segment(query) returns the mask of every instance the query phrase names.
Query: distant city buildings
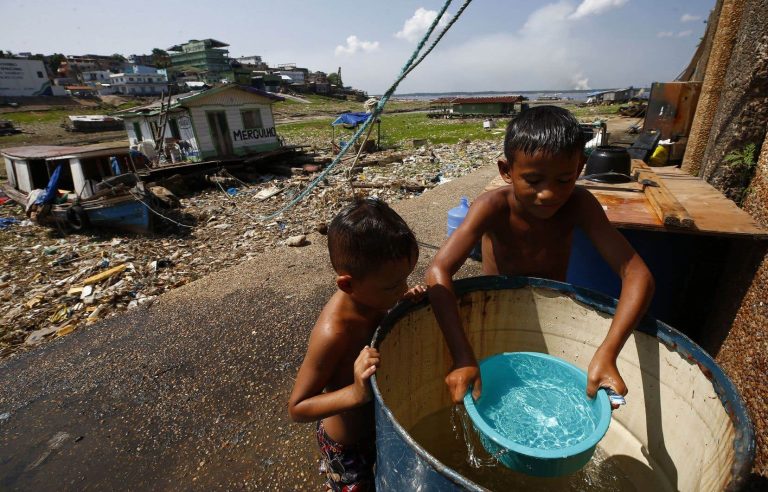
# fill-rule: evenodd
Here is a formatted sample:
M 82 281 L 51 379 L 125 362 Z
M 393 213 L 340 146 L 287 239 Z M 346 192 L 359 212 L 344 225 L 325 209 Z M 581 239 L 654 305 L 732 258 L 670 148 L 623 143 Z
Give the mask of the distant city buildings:
M 183 72 L 192 69 L 196 70 L 205 81 L 214 83 L 220 78 L 218 74 L 229 72 L 231 68 L 228 56 L 228 50 L 224 49 L 230 45 L 210 38 L 202 40 L 191 40 L 186 43 L 173 46 L 167 49 L 170 53 L 171 68 L 177 72 Z
M 126 73 L 111 74 L 110 79 L 110 86 L 113 94 L 132 95 L 142 96 L 159 95 L 168 90 L 167 85 L 167 80 L 165 75 L 156 73 L 148 74 L 126 72 Z
M 0 80 L 0 95 L 21 94 L 27 95 L 40 94 L 62 95 L 66 92 L 75 97 L 94 97 L 100 95 L 154 96 L 169 90 L 174 93 L 193 91 L 228 84 L 235 84 L 276 93 L 315 93 L 341 98 L 366 99 L 367 93 L 332 83 L 325 72 L 308 70 L 293 63 L 281 63 L 272 68 L 258 55 L 230 58 L 227 43 L 210 38 L 200 40 L 195 39 L 164 49 L 154 48 L 151 54 L 132 54 L 127 57 L 117 54 L 110 56 L 92 54 L 43 56 L 21 53 L 1 59 L 6 62 L 6 72 L 14 71 L 16 79 L 9 76 Z M 21 68 L 25 61 L 34 64 L 35 70 Z

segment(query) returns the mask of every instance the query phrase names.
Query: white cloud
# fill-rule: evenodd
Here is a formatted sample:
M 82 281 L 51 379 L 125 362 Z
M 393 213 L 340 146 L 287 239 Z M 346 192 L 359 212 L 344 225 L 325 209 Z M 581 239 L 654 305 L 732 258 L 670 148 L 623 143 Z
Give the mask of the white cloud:
M 693 34 L 693 30 L 683 30 L 685 31 L 680 31 L 676 33 L 672 31 L 665 31 L 657 32 L 657 38 L 670 38 L 675 37 L 680 38 L 687 37 Z
M 379 49 L 379 41 L 372 42 L 370 41 L 360 41 L 356 35 L 350 35 L 346 40 L 346 46 L 338 45 L 335 49 L 335 56 L 352 55 L 360 51 L 367 53 L 375 51 Z
M 585 77 L 584 76 L 583 72 L 578 72 L 572 76 L 572 82 L 574 90 L 585 90 L 590 89 L 589 82 L 589 78 Z
M 575 31 L 577 26 L 568 19 L 575 7 L 567 0 L 543 6 L 531 14 L 518 32 L 500 32 L 476 36 L 462 44 L 436 50 L 407 80 L 407 87 L 429 87 L 433 91 L 475 88 L 489 90 L 561 89 L 574 86 L 582 88 L 589 86 L 588 64 L 580 62 L 582 55 L 589 52 L 589 45 Z M 460 71 L 455 70 L 457 66 L 463 67 Z
M 410 42 L 416 42 L 421 39 L 437 16 L 437 11 L 425 9 L 421 7 L 417 9 L 412 17 L 406 20 L 401 30 L 395 34 L 395 37 L 406 40 Z M 447 26 L 446 14 L 437 24 L 442 27 Z
M 626 4 L 629 0 L 583 0 L 581 4 L 576 9 L 569 17 L 571 19 L 577 19 L 592 15 L 601 14 L 609 10 L 620 7 Z
M 686 13 L 686 14 L 682 15 L 680 21 L 684 23 L 687 22 L 691 22 L 701 20 L 701 17 L 699 16 Z

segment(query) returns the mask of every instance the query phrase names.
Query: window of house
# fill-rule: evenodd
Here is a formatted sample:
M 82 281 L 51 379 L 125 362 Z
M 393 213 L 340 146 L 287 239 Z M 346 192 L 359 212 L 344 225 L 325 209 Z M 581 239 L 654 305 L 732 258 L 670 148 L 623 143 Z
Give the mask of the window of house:
M 37 74 L 38 78 L 42 78 L 44 77 L 43 72 L 39 71 L 37 71 Z
M 109 156 L 104 157 L 86 158 L 80 160 L 81 168 L 85 179 L 94 180 L 99 180 L 104 177 L 112 176 L 113 174 L 109 161 Z
M 171 136 L 175 139 L 179 140 L 181 139 L 180 132 L 177 120 L 172 118 L 173 119 L 169 119 L 169 127 L 171 132 Z
M 248 129 L 261 128 L 263 127 L 260 110 L 247 110 L 241 112 L 243 123 L 244 129 Z
M 133 122 L 133 128 L 137 141 L 141 142 L 143 140 L 143 136 L 141 130 L 140 124 L 137 122 Z
M 131 83 L 132 81 L 133 83 L 134 79 L 133 77 L 129 77 L 128 79 Z

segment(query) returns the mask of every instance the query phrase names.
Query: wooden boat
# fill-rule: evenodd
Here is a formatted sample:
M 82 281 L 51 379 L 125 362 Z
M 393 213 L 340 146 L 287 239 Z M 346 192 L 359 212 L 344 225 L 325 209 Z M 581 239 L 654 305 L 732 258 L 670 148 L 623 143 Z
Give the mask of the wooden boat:
M 124 124 L 122 118 L 103 115 L 68 115 L 69 124 L 67 128 L 71 131 L 86 132 L 124 131 Z
M 1 186 L 7 196 L 25 207 L 28 215 L 40 224 L 63 226 L 76 231 L 90 226 L 114 228 L 139 233 L 145 233 L 153 229 L 153 211 L 154 197 L 137 175 L 137 166 L 144 167 L 132 158 L 124 142 L 75 147 L 57 146 L 35 146 L 4 149 L 0 153 L 4 157 L 8 182 Z

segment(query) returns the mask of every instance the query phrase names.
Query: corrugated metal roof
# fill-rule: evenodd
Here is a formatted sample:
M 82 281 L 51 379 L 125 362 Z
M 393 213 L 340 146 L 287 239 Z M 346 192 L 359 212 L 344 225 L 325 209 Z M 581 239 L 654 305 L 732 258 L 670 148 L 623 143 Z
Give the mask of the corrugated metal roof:
M 42 145 L 19 147 L 8 148 L 0 150 L 0 154 L 11 158 L 24 159 L 58 159 L 70 157 L 82 157 L 88 155 L 94 155 L 103 154 L 116 155 L 127 154 L 129 150 L 127 143 L 123 141 L 77 146 L 54 146 Z
M 232 84 L 221 86 L 206 90 L 177 95 L 171 97 L 171 110 L 184 105 L 184 103 L 192 101 L 199 97 L 212 95 L 229 90 L 238 90 L 262 96 L 277 101 L 283 101 L 284 98 L 269 92 L 250 87 Z M 139 107 L 130 108 L 114 113 L 117 115 L 131 116 L 156 114 L 161 108 L 161 100 L 157 100 L 151 104 Z

